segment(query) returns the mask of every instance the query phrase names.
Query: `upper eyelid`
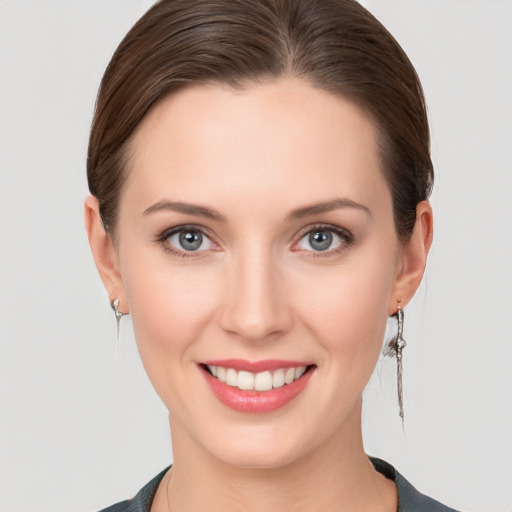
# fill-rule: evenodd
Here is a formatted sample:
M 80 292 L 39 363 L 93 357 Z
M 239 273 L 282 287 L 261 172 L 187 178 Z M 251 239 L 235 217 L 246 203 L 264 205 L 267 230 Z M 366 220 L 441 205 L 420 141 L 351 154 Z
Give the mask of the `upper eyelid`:
M 161 232 L 158 238 L 164 239 L 176 233 L 183 231 L 197 231 L 211 239 L 215 237 L 211 231 L 207 228 L 203 226 L 191 224 L 187 224 L 185 225 L 181 225 L 168 228 Z
M 318 223 L 316 224 L 307 226 L 298 232 L 298 234 L 294 237 L 298 237 L 298 241 L 302 239 L 306 235 L 311 232 L 317 230 L 323 230 L 332 231 L 337 234 L 341 236 L 350 239 L 354 238 L 351 232 L 345 228 L 327 223 Z

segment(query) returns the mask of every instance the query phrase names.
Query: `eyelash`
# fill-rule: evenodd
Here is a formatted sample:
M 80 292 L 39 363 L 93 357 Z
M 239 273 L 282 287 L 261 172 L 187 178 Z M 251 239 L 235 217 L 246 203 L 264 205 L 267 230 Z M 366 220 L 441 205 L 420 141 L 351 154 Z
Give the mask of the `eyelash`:
M 298 237 L 298 241 L 294 245 L 298 243 L 307 235 L 316 231 L 328 231 L 338 236 L 342 241 L 339 247 L 323 251 L 312 251 L 304 250 L 303 252 L 307 253 L 306 257 L 315 258 L 327 258 L 331 256 L 338 255 L 342 253 L 350 247 L 354 242 L 354 237 L 351 232 L 343 228 L 328 224 L 315 224 L 307 227 L 302 230 Z M 295 249 L 294 252 L 300 252 L 300 249 Z
M 168 229 L 167 229 L 158 236 L 157 241 L 165 250 L 174 256 L 183 259 L 198 257 L 198 253 L 194 251 L 181 251 L 176 249 L 167 242 L 167 239 L 171 236 L 178 233 L 190 231 L 199 233 L 211 240 L 212 236 L 209 231 L 199 226 L 193 225 L 183 225 Z
M 328 224 L 317 224 L 308 227 L 301 231 L 298 237 L 298 241 L 294 245 L 298 243 L 307 235 L 316 231 L 330 231 L 339 237 L 343 241 L 338 248 L 322 251 L 311 251 L 303 250 L 303 252 L 308 253 L 307 257 L 316 258 L 325 258 L 331 256 L 340 254 L 349 248 L 354 242 L 354 237 L 348 230 Z M 182 232 L 190 231 L 197 232 L 206 237 L 215 244 L 211 239 L 212 235 L 208 230 L 196 225 L 183 225 L 168 229 L 161 233 L 156 240 L 166 251 L 179 258 L 184 259 L 197 257 L 199 255 L 194 251 L 181 251 L 176 249 L 167 242 L 168 238 L 173 235 Z M 295 252 L 301 252 L 301 249 L 291 249 Z

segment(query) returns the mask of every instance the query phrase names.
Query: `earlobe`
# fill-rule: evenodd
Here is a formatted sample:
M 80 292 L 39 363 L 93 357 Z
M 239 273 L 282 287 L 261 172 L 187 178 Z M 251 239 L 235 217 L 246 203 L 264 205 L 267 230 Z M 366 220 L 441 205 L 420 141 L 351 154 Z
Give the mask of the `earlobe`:
M 127 313 L 127 306 L 125 298 L 123 283 L 119 267 L 119 262 L 111 236 L 106 233 L 100 216 L 98 200 L 94 196 L 90 195 L 86 198 L 84 205 L 84 213 L 85 225 L 91 250 L 96 266 L 108 295 L 111 302 L 115 299 L 119 299 L 123 311 Z
M 416 212 L 416 219 L 413 231 L 410 240 L 403 244 L 401 250 L 401 266 L 395 280 L 388 308 L 388 315 L 396 313 L 399 299 L 403 308 L 410 301 L 420 284 L 424 274 L 428 254 L 431 246 L 433 235 L 433 216 L 432 209 L 428 201 L 424 200 L 417 205 Z

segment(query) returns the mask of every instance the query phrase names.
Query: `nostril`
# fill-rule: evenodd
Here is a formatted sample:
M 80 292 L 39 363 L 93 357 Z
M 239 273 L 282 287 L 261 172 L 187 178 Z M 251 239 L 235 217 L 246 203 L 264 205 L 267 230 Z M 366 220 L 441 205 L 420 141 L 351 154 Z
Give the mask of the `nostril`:
M 250 342 L 267 341 L 273 340 L 281 334 L 289 330 L 292 323 L 292 316 L 287 299 L 276 275 L 262 275 L 261 268 L 247 267 L 241 275 L 235 272 L 231 277 L 231 286 L 227 283 L 226 298 L 221 307 L 219 317 L 220 325 L 225 332 L 237 335 L 242 340 Z M 269 263 L 265 268 L 268 274 Z

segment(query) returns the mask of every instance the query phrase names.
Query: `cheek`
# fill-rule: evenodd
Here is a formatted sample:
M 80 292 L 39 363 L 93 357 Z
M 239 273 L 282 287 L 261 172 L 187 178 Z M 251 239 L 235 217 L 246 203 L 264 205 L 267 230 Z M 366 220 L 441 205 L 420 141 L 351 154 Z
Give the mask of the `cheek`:
M 158 351 L 166 352 L 173 351 L 182 353 L 198 337 L 214 312 L 215 305 L 218 301 L 218 278 L 214 269 L 190 266 L 186 264 L 179 268 L 175 265 L 171 265 L 166 255 L 156 254 L 154 248 L 149 251 L 131 252 L 123 271 L 123 280 L 138 345 L 143 358 L 151 349 L 151 357 L 158 360 Z M 144 265 L 136 263 L 145 261 Z
M 392 250 L 387 258 L 381 251 L 380 259 L 367 250 L 367 254 L 362 253 L 353 261 L 349 259 L 343 265 L 324 274 L 309 279 L 307 284 L 297 287 L 294 294 L 300 304 L 297 306 L 302 312 L 301 316 L 306 325 L 324 349 L 325 355 L 331 360 L 341 360 L 344 365 L 373 366 L 377 359 L 381 349 L 386 325 L 388 304 L 394 278 L 394 262 Z
M 123 279 L 127 301 L 129 305 L 138 351 L 147 374 L 155 390 L 170 411 L 181 418 L 188 407 L 200 407 L 201 398 L 196 391 L 188 388 L 185 383 L 194 379 L 197 372 L 194 362 L 198 359 L 197 342 L 213 316 L 218 299 L 216 294 L 221 289 L 215 272 L 210 269 L 194 269 L 186 265 L 182 269 L 169 264 L 166 255 L 157 257 L 137 253 L 133 250 L 123 272 Z

